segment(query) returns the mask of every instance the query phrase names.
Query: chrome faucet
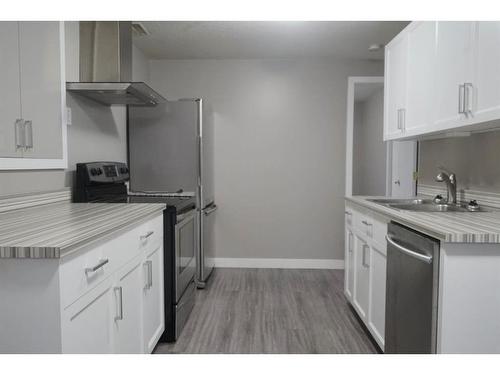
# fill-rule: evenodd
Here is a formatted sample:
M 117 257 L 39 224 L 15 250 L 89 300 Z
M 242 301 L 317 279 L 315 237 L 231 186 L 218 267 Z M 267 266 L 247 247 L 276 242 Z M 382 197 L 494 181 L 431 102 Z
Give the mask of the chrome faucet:
M 446 199 L 448 204 L 457 204 L 457 196 L 456 192 L 457 190 L 457 186 L 456 175 L 453 173 L 448 174 L 444 172 L 440 172 L 436 177 L 436 181 L 439 182 L 443 182 L 446 184 L 447 188 L 447 199 Z M 450 200 L 451 197 L 451 202 Z

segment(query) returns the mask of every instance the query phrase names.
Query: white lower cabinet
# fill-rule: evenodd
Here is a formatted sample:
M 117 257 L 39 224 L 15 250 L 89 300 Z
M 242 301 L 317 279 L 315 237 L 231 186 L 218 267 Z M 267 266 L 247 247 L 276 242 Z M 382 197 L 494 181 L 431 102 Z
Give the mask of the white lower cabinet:
M 369 210 L 348 205 L 346 207 L 346 217 L 345 270 L 345 278 L 344 293 L 382 350 L 384 349 L 385 313 L 386 259 L 386 251 L 385 236 L 387 232 L 387 224 L 389 220 Z
M 349 227 L 346 220 L 345 237 L 345 275 L 344 273 L 345 278 L 344 282 L 345 288 L 345 293 L 348 298 L 352 299 L 354 287 L 354 235 L 351 227 Z
M 368 325 L 370 330 L 374 336 L 375 340 L 383 347 L 385 330 L 385 321 L 386 269 L 386 255 L 385 246 L 380 247 L 376 244 L 373 244 L 370 248 L 370 300 Z
M 0 300 L 11 309 L 0 309 L 0 352 L 5 353 L 151 353 L 164 330 L 163 214 L 154 217 L 131 229 L 123 230 L 114 237 L 75 251 L 59 259 L 2 259 L 0 266 Z
M 81 298 L 67 309 L 63 315 L 62 328 L 62 351 L 66 353 L 113 353 L 110 319 L 114 312 L 112 308 L 113 292 L 113 287 L 112 280 L 106 280 L 88 294 Z
M 143 320 L 142 313 L 142 266 L 143 256 L 139 256 L 118 272 L 116 282 L 113 288 L 113 293 L 115 309 L 113 320 L 113 329 L 114 353 L 120 353 L 131 354 L 144 352 L 143 346 L 142 325 Z
M 73 263 L 81 264 L 82 257 L 86 257 L 92 265 L 106 263 L 98 270 L 87 276 L 91 279 L 102 277 L 108 272 L 108 277 L 99 283 L 96 287 L 73 302 L 65 310 L 63 316 L 63 352 L 76 353 L 151 353 L 164 330 L 163 260 L 162 229 L 163 216 L 159 216 L 135 229 L 95 249 L 100 258 L 107 257 L 98 262 L 95 257 L 83 254 L 69 261 L 67 267 L 74 272 L 81 271 Z M 116 260 L 123 262 L 121 266 L 112 263 Z M 91 249 L 88 253 L 93 254 Z
M 144 332 L 143 332 L 145 351 L 149 353 L 152 352 L 163 332 L 165 325 L 164 302 L 163 253 L 163 247 L 160 246 L 148 253 L 143 263 L 145 272 L 144 285 L 142 292 L 144 317 Z
M 369 245 L 367 243 L 362 237 L 356 234 L 354 256 L 355 263 L 354 270 L 354 287 L 353 304 L 362 319 L 368 319 L 369 293 L 370 272 L 368 260 L 370 251 Z

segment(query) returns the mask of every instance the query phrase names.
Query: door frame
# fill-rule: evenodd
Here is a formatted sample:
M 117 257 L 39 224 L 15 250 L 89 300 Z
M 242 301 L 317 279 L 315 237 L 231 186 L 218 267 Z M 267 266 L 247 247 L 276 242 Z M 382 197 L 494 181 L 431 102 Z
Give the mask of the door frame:
M 346 142 L 346 163 L 345 186 L 345 196 L 352 196 L 353 164 L 353 143 L 354 119 L 355 85 L 365 83 L 380 83 L 384 85 L 384 76 L 350 76 L 348 79 L 347 102 Z M 386 195 L 392 194 L 390 190 L 392 182 L 392 142 L 386 142 Z

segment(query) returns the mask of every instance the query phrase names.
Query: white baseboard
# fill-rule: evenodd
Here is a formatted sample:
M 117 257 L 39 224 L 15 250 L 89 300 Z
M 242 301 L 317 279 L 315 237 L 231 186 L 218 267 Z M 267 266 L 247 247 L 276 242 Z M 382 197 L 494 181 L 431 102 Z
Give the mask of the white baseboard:
M 215 268 L 270 268 L 293 269 L 344 269 L 344 261 L 337 259 L 296 259 L 274 258 L 215 258 Z

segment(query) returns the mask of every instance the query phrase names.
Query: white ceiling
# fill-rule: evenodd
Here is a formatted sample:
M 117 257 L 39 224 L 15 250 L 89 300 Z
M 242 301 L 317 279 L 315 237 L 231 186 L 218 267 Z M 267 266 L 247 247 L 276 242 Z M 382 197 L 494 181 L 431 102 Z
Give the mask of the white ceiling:
M 379 21 L 330 21 L 326 22 L 306 21 L 253 21 L 249 22 L 225 21 L 147 21 L 142 23 L 152 35 L 133 38 L 135 43 L 150 59 L 237 59 L 270 58 L 323 57 L 332 57 L 344 59 L 383 59 L 383 50 L 369 53 L 368 46 L 373 43 L 386 44 L 409 22 Z

